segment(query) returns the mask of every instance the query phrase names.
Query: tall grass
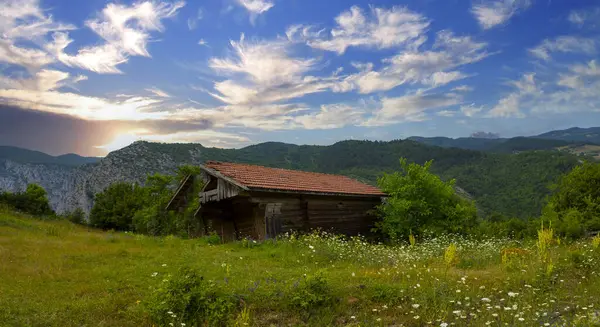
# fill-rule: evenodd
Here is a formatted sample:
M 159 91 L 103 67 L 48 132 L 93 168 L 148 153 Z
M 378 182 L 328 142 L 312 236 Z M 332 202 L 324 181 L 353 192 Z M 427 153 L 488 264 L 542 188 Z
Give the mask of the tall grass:
M 291 235 L 275 240 L 257 243 L 250 241 L 213 245 L 205 240 L 151 237 L 126 233 L 103 233 L 63 221 L 45 222 L 7 213 L 0 214 L 0 326 L 158 326 L 162 323 L 233 326 L 560 326 L 594 326 L 599 324 L 600 294 L 600 253 L 588 240 L 550 247 L 547 236 L 531 242 L 517 242 L 507 239 L 490 239 L 482 241 L 448 235 L 395 246 L 368 243 L 362 238 L 346 238 L 326 233 Z M 512 259 L 509 270 L 503 262 L 504 255 Z M 546 252 L 540 250 L 540 239 L 546 240 Z M 540 253 L 546 253 L 546 261 L 540 259 Z M 194 281 L 186 280 L 185 276 L 194 276 Z

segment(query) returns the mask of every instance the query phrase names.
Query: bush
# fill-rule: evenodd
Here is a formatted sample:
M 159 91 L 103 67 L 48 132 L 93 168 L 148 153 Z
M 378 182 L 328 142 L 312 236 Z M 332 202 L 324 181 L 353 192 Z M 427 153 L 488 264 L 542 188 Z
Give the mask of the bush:
M 333 304 L 334 299 L 327 281 L 320 272 L 319 272 L 311 276 L 304 276 L 301 281 L 295 283 L 289 293 L 289 302 L 292 307 L 307 312 L 309 312 L 319 308 L 325 308 Z
M 422 234 L 426 229 L 435 233 L 465 233 L 477 224 L 476 206 L 472 203 L 456 194 L 454 187 L 454 180 L 444 182 L 437 176 L 429 172 L 431 161 L 422 166 L 414 163 L 409 164 L 403 157 L 400 161 L 402 171 L 391 174 L 385 174 L 378 181 L 379 187 L 389 195 L 386 202 L 378 208 L 383 219 L 375 225 L 384 235 L 394 241 L 406 239 L 412 233 Z
M 85 213 L 82 208 L 77 208 L 73 211 L 71 212 L 67 212 L 62 216 L 71 222 L 75 224 L 83 225 L 86 223 L 85 218 Z
M 94 205 L 90 213 L 90 225 L 103 229 L 126 230 L 131 230 L 134 214 L 143 207 L 142 196 L 142 190 L 137 184 L 121 183 L 117 183 L 111 185 L 101 193 L 96 194 Z
M 33 215 L 40 216 L 52 216 L 56 213 L 50 207 L 45 189 L 36 184 L 29 184 L 25 192 L 12 193 L 6 192 L 0 194 L 0 203 L 3 203 L 19 211 Z
M 569 238 L 577 238 L 583 236 L 588 232 L 600 229 L 600 163 L 595 163 L 586 162 L 581 165 L 576 167 L 569 173 L 561 178 L 552 188 L 554 192 L 545 208 L 543 214 L 545 219 L 551 221 L 560 235 Z
M 185 324 L 189 326 L 227 326 L 236 307 L 236 299 L 226 294 L 212 281 L 207 281 L 195 270 L 188 268 L 183 268 L 173 278 L 165 280 L 154 292 L 153 296 L 146 306 L 153 322 L 161 326 L 167 326 L 171 324 L 178 326 Z

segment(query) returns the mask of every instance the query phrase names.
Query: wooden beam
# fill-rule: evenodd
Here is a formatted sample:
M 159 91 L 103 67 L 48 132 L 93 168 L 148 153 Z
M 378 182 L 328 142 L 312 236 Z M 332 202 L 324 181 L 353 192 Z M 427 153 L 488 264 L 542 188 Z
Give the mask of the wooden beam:
M 191 174 L 188 174 L 187 176 L 182 179 L 178 188 L 167 205 L 166 210 L 170 210 L 169 208 L 182 190 L 190 178 L 193 178 Z
M 249 191 L 249 188 L 242 184 L 228 177 L 213 169 L 207 167 L 203 165 L 199 165 L 202 170 L 215 177 L 226 181 L 242 189 L 242 190 Z

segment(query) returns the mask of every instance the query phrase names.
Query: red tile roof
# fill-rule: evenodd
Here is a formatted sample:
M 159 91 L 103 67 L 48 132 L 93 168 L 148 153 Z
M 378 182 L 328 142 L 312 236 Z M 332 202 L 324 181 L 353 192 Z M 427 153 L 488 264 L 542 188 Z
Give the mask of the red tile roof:
M 297 192 L 342 194 L 349 195 L 384 196 L 385 194 L 377 187 L 366 184 L 345 176 L 301 171 L 235 163 L 208 161 L 204 166 L 217 172 L 252 190 L 279 190 Z

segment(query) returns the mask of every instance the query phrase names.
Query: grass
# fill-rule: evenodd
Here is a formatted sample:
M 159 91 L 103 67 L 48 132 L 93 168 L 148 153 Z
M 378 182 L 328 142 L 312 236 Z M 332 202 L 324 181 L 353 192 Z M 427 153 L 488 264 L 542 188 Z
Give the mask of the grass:
M 542 260 L 534 241 L 522 243 L 503 239 L 479 241 L 446 236 L 426 241 L 416 239 L 416 244 L 392 247 L 369 244 L 359 239 L 346 241 L 334 235 L 316 234 L 261 243 L 247 241 L 213 246 L 203 239 L 185 240 L 173 237 L 156 238 L 126 233 L 103 232 L 74 225 L 65 221 L 42 221 L 8 212 L 0 212 L 0 326 L 152 326 L 157 319 L 152 306 L 157 303 L 156 290 L 164 289 L 176 278 L 181 267 L 190 268 L 215 285 L 221 293 L 235 298 L 236 306 L 222 325 L 233 326 L 447 326 L 600 326 L 600 250 L 587 240 L 569 244 L 552 242 Z M 165 313 L 177 327 L 183 322 L 177 312 Z

